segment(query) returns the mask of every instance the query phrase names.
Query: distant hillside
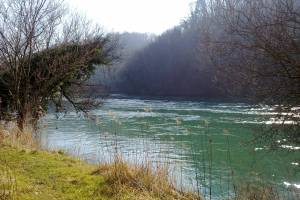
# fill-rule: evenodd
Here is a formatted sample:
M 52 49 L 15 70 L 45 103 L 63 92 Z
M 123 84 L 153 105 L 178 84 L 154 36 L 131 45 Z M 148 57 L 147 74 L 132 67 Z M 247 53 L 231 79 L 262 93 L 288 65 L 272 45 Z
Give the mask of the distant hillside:
M 202 37 L 199 24 L 196 17 L 192 16 L 180 25 L 169 30 L 156 38 L 144 48 L 139 51 L 127 61 L 120 70 L 116 87 L 121 93 L 137 95 L 164 96 L 176 96 L 199 97 L 208 98 L 221 97 L 224 95 L 218 88 L 214 80 L 214 69 L 207 57 L 205 50 L 199 46 Z

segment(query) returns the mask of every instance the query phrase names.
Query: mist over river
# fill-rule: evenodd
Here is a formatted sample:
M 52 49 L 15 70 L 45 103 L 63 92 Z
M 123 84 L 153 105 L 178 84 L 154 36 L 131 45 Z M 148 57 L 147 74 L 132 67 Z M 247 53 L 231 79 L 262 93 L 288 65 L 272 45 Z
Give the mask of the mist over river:
M 277 151 L 271 151 L 262 144 L 250 143 L 254 131 L 258 131 L 263 124 L 269 124 L 276 113 L 271 108 L 241 103 L 228 103 L 199 101 L 154 99 L 136 98 L 116 95 L 105 100 L 103 106 L 90 112 L 91 120 L 72 112 L 65 114 L 49 114 L 41 122 L 46 127 L 42 129 L 42 144 L 46 147 L 52 149 L 62 149 L 94 163 L 111 161 L 116 151 L 126 160 L 133 163 L 151 162 L 155 167 L 156 163 L 166 163 L 170 168 L 170 174 L 175 177 L 178 186 L 196 190 L 197 186 L 207 198 L 211 192 L 213 199 L 223 198 L 234 193 L 233 183 L 260 181 L 268 183 L 283 190 L 300 188 L 300 176 L 299 172 L 300 156 L 300 151 L 298 147 L 289 147 L 292 152 L 287 152 L 287 147 Z

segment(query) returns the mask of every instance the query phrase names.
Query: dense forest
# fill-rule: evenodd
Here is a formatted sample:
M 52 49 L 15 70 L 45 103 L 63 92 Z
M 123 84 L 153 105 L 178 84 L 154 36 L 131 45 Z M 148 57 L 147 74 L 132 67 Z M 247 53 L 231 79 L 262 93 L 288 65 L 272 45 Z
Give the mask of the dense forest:
M 272 1 L 257 0 L 253 1 L 246 0 L 242 1 L 229 0 L 225 1 L 214 0 L 210 1 L 199 1 L 195 3 L 188 18 L 179 25 L 152 39 L 150 43 L 129 58 L 116 72 L 116 81 L 111 84 L 116 92 L 139 95 L 177 96 L 218 97 L 231 96 L 235 98 L 249 96 L 256 102 L 261 102 L 270 104 L 289 103 L 296 104 L 299 97 L 299 58 L 298 54 L 299 40 L 299 23 L 298 19 L 299 1 L 292 0 L 284 1 L 280 0 Z
M 175 96 L 217 97 L 221 97 L 225 94 L 217 87 L 214 81 L 214 70 L 212 66 L 209 62 L 206 54 L 203 49 L 199 49 L 199 28 L 197 22 L 197 18 L 193 12 L 189 19 L 184 21 L 181 25 L 169 30 L 157 37 L 148 45 L 139 51 L 129 59 L 117 73 L 118 81 L 115 86 L 119 92 L 138 95 Z
M 213 70 L 210 64 L 208 64 L 199 50 L 197 50 L 197 43 L 196 32 L 188 21 L 187 24 L 176 27 L 159 36 L 156 40 L 140 51 L 127 62 L 125 66 L 120 72 L 120 84 L 117 86 L 120 91 L 130 94 L 168 96 L 189 96 L 212 97 L 220 96 L 221 94 L 213 82 Z
M 178 96 L 208 98 L 236 97 L 243 97 L 251 92 L 246 84 L 244 85 L 239 84 L 238 86 L 225 81 L 224 77 L 218 74 L 220 71 L 213 59 L 218 57 L 210 53 L 212 46 L 208 44 L 210 35 L 208 32 L 212 28 L 207 26 L 208 22 L 213 26 L 217 26 L 216 22 L 209 22 L 208 16 L 204 17 L 204 11 L 209 8 L 200 1 L 195 3 L 188 18 L 183 20 L 181 24 L 169 30 L 158 36 L 148 40 L 149 44 L 142 43 L 141 48 L 136 48 L 135 54 L 126 55 L 121 65 L 116 65 L 113 74 L 113 81 L 105 81 L 112 89 L 112 91 L 116 92 L 136 95 L 157 96 Z M 126 38 L 123 34 L 121 40 L 128 44 L 141 42 L 139 37 Z M 222 33 L 222 29 L 218 28 L 217 32 Z M 129 52 L 133 51 L 128 48 Z M 218 79 L 222 78 L 222 82 Z

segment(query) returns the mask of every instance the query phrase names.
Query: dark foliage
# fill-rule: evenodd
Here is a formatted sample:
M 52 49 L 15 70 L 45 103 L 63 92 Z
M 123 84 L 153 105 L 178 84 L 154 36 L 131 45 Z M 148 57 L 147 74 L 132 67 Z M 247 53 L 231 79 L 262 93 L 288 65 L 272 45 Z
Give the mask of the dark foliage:
M 120 83 L 117 88 L 122 92 L 130 94 L 165 96 L 192 96 L 213 98 L 214 97 L 220 97 L 224 95 L 217 88 L 213 81 L 214 77 L 214 72 L 211 64 L 208 63 L 204 50 L 199 48 L 199 33 L 197 25 L 191 19 L 180 26 L 174 28 L 164 33 L 130 59 L 120 73 Z

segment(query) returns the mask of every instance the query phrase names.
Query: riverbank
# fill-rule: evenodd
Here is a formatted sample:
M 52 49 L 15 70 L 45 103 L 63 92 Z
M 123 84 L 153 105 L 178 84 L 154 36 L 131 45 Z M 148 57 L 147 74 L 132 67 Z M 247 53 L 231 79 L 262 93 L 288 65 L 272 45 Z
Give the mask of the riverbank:
M 169 170 L 168 166 L 158 166 L 154 170 L 150 163 L 130 165 L 117 155 L 111 155 L 111 161 L 108 163 L 102 162 L 99 164 L 90 164 L 80 160 L 76 157 L 71 157 L 62 151 L 52 151 L 44 150 L 35 142 L 30 132 L 20 132 L 11 125 L 9 129 L 1 129 L 0 125 L 0 200 L 48 200 L 56 199 L 95 200 L 99 199 L 108 200 L 185 200 L 205 199 L 194 193 L 182 192 L 175 187 L 176 183 L 170 180 L 173 176 L 169 174 Z M 280 198 L 276 188 L 271 185 L 258 184 L 255 182 L 249 183 L 246 179 L 238 184 L 234 185 L 234 193 L 227 193 L 211 199 L 254 200 L 282 200 L 288 198 Z M 288 193 L 296 197 L 287 199 L 299 199 L 297 191 Z M 200 189 L 198 193 L 205 194 Z M 104 149 L 101 153 L 105 153 Z M 207 199 L 211 197 L 207 195 Z
M 144 166 L 131 166 L 119 159 L 110 164 L 92 165 L 66 155 L 61 151 L 51 152 L 39 149 L 30 145 L 25 145 L 25 140 L 30 141 L 26 135 L 20 142 L 14 141 L 13 145 L 10 136 L 5 133 L 9 133 L 2 130 L 0 144 L 0 200 L 12 200 L 16 199 L 25 200 L 50 200 L 54 199 L 65 200 L 69 199 L 76 200 L 109 200 L 113 199 L 124 200 L 126 199 L 135 200 L 143 199 L 147 200 L 172 199 L 188 200 L 199 199 L 193 194 L 183 193 L 176 190 L 168 181 L 167 175 L 163 169 L 154 172 Z

